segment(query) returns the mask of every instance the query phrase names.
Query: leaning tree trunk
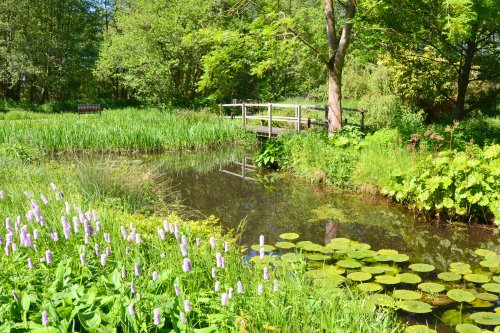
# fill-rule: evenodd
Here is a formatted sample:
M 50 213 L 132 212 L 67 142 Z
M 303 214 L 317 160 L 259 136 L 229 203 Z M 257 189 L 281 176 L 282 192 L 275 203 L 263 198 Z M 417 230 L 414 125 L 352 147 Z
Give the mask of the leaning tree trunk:
M 327 63 L 328 73 L 328 136 L 331 138 L 335 130 L 341 129 L 342 125 L 341 91 L 342 73 L 345 58 L 353 24 L 352 18 L 354 18 L 356 6 L 356 0 L 349 0 L 345 7 L 345 13 L 343 16 L 345 20 L 340 38 L 337 39 L 335 27 L 335 14 L 332 0 L 324 0 L 324 8 L 326 20 L 328 44 L 329 50 L 329 58 Z
M 467 45 L 464 61 L 460 69 L 460 72 L 458 77 L 457 94 L 457 99 L 455 104 L 454 113 L 454 120 L 460 121 L 464 119 L 465 115 L 465 98 L 467 93 L 468 85 L 470 81 L 470 74 L 472 66 L 473 59 L 475 54 L 477 50 L 476 42 L 468 40 Z

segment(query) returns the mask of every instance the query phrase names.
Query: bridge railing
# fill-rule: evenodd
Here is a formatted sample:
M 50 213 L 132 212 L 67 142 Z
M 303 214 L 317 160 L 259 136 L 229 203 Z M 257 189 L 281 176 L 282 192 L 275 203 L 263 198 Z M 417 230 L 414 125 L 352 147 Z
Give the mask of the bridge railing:
M 241 116 L 236 116 L 232 114 L 226 118 L 237 119 L 242 119 L 242 126 L 247 127 L 248 120 L 256 120 L 267 121 L 267 134 L 270 138 L 273 134 L 273 121 L 293 123 L 296 131 L 300 133 L 302 124 L 306 124 L 309 129 L 314 122 L 310 117 L 303 117 L 303 110 L 315 110 L 324 111 L 324 118 L 319 121 L 318 125 L 323 126 L 327 126 L 328 106 L 316 105 L 268 103 L 232 103 L 230 104 L 220 104 L 221 112 L 223 107 L 232 107 L 241 108 Z M 353 124 L 346 121 L 343 125 L 348 125 L 359 126 L 363 131 L 365 128 L 364 121 L 366 110 L 361 110 L 349 108 L 342 108 L 343 111 L 360 113 L 360 124 Z M 293 117 L 289 116 L 273 115 L 273 108 L 286 108 L 296 110 Z M 249 112 L 249 108 L 256 108 L 267 108 L 267 114 L 257 115 Z

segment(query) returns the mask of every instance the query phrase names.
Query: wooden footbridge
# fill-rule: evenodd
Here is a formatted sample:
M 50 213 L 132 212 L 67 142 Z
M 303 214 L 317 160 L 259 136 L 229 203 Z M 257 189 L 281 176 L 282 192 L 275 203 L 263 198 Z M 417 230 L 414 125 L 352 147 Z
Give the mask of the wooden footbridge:
M 308 129 L 313 126 L 327 126 L 327 119 L 328 107 L 315 105 L 289 104 L 278 104 L 268 103 L 264 104 L 256 103 L 235 103 L 231 104 L 220 104 L 221 112 L 223 107 L 229 107 L 241 110 L 241 115 L 236 115 L 232 111 L 230 116 L 226 116 L 226 118 L 235 119 L 241 119 L 243 127 L 256 132 L 258 137 L 266 137 L 268 138 L 277 136 L 282 133 L 293 131 L 300 132 Z M 344 125 L 350 125 L 357 126 L 364 130 L 364 116 L 367 111 L 348 108 L 343 108 L 342 111 L 355 112 L 360 114 L 360 124 L 355 124 L 344 122 Z M 273 109 L 294 109 L 294 116 L 285 116 L 273 114 Z M 323 111 L 321 118 L 304 117 L 303 112 L 309 110 Z M 289 124 L 288 126 L 282 127 L 283 124 Z

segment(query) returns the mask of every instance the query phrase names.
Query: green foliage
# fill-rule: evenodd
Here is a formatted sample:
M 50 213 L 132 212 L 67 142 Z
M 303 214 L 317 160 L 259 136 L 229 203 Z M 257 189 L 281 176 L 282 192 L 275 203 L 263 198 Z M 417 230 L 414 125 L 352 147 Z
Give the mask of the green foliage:
M 500 200 L 500 145 L 487 146 L 482 150 L 473 146 L 466 151 L 461 152 L 453 150 L 440 152 L 436 155 L 428 155 L 418 161 L 412 170 L 395 177 L 394 183 L 388 186 L 385 193 L 393 197 L 398 201 L 408 203 L 431 214 L 435 213 L 453 218 L 469 219 L 473 218 L 484 221 L 492 221 L 494 217 L 498 220 L 497 212 Z
M 284 153 L 284 143 L 279 139 L 269 139 L 262 145 L 254 160 L 255 165 L 260 168 L 277 168 L 283 163 Z

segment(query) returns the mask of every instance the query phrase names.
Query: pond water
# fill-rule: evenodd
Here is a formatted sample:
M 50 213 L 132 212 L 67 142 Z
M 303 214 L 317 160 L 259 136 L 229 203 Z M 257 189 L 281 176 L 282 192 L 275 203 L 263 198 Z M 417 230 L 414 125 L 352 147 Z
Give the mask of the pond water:
M 169 180 L 176 196 L 193 217 L 213 215 L 219 218 L 222 225 L 236 229 L 242 220 L 246 220 L 246 227 L 241 241 L 249 245 L 258 243 L 259 235 L 266 235 L 266 243 L 273 244 L 281 233 L 294 232 L 300 234 L 300 240 L 307 240 L 324 245 L 336 237 L 343 237 L 370 244 L 374 250 L 389 248 L 397 250 L 410 256 L 410 260 L 432 264 L 440 271 L 445 270 L 449 263 L 456 261 L 478 261 L 473 251 L 478 248 L 486 248 L 500 253 L 500 238 L 498 230 L 478 225 L 456 224 L 433 222 L 417 217 L 407 210 L 380 197 L 336 190 L 325 186 L 312 185 L 277 173 L 260 173 L 254 168 L 249 154 L 231 150 L 217 152 L 217 154 L 205 153 L 157 156 L 146 161 L 160 166 L 164 178 Z
M 221 149 L 216 151 L 201 153 L 167 154 L 117 159 L 139 165 L 149 172 L 160 176 L 154 178 L 158 185 L 166 187 L 166 201 L 177 201 L 184 216 L 195 219 L 213 215 L 219 218 L 221 225 L 228 228 L 237 228 L 244 220 L 245 226 L 241 241 L 247 245 L 258 244 L 260 234 L 266 235 L 266 244 L 274 244 L 282 233 L 294 232 L 300 235 L 299 240 L 308 240 L 325 246 L 334 238 L 342 237 L 369 244 L 373 250 L 393 249 L 410 256 L 410 261 L 435 265 L 437 272 L 447 271 L 450 263 L 463 262 L 479 267 L 480 258 L 474 252 L 478 247 L 500 253 L 499 229 L 485 226 L 429 221 L 415 215 L 400 206 L 378 196 L 363 195 L 347 191 L 336 190 L 330 187 L 309 184 L 281 173 L 260 172 L 253 166 L 251 154 L 232 149 Z M 416 315 L 400 311 L 403 320 L 413 322 L 426 322 L 437 327 L 439 332 L 454 332 L 436 318 L 444 316 L 457 317 L 456 303 L 449 306 L 439 307 L 430 314 Z M 109 163 L 110 156 L 94 161 L 100 163 Z M 427 279 L 437 281 L 436 274 L 427 274 Z M 465 288 L 465 284 L 454 284 L 452 288 Z M 496 301 L 487 306 L 499 306 L 500 302 Z M 469 307 L 469 312 L 478 311 Z

